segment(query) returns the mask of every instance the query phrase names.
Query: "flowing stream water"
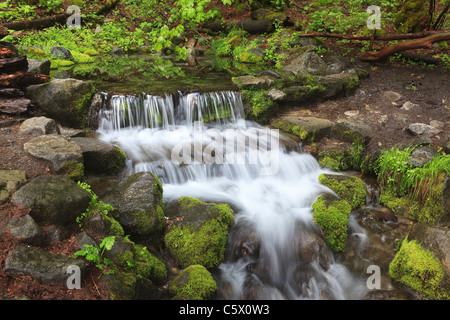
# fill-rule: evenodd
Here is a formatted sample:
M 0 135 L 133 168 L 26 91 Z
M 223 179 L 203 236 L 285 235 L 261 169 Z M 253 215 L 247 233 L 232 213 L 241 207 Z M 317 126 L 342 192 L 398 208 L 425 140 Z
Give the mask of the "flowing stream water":
M 229 234 L 225 260 L 214 272 L 219 288 L 216 299 L 361 299 L 367 293 L 366 276 L 357 275 L 338 262 L 323 240 L 313 220 L 312 205 L 319 195 L 332 191 L 318 182 L 318 176 L 328 170 L 321 168 L 313 156 L 303 152 L 299 143 L 291 138 L 254 122 L 245 120 L 243 103 L 239 92 L 226 91 L 220 92 L 181 94 L 158 96 L 146 95 L 108 96 L 100 113 L 98 130 L 101 139 L 120 146 L 127 155 L 127 170 L 129 174 L 142 171 L 154 172 L 164 185 L 164 201 L 169 202 L 184 196 L 191 196 L 207 202 L 222 202 L 230 204 L 235 214 L 235 222 Z M 352 219 L 348 228 L 355 234 L 364 237 L 364 230 Z

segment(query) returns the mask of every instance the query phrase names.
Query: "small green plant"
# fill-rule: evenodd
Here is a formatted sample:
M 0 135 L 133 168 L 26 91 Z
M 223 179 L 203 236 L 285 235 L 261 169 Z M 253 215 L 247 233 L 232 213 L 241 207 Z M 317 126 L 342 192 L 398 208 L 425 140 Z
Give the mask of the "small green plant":
M 85 258 L 88 261 L 95 263 L 95 266 L 99 269 L 105 274 L 111 274 L 115 271 L 108 269 L 114 264 L 110 259 L 103 257 L 105 250 L 111 250 L 115 242 L 115 236 L 110 236 L 104 238 L 98 247 L 92 245 L 84 244 L 84 248 L 76 252 L 72 255 L 73 258 L 77 258 L 81 256 Z
M 76 218 L 76 222 L 77 222 L 80 228 L 82 227 L 84 218 L 88 216 L 90 212 L 94 210 L 94 209 L 99 211 L 101 213 L 106 215 L 110 212 L 114 210 L 114 209 L 111 205 L 103 203 L 103 202 L 98 200 L 98 196 L 91 190 L 91 186 L 84 182 L 80 182 L 79 180 L 78 185 L 85 190 L 90 193 L 91 197 L 91 200 L 85 212 L 80 215 L 80 216 Z
M 400 196 L 406 195 L 408 188 L 403 177 L 403 176 L 411 167 L 407 160 L 414 148 L 407 148 L 403 150 L 396 148 L 391 148 L 393 149 L 383 151 L 377 161 L 377 165 L 376 172 L 378 176 L 378 182 L 383 190 L 389 190 Z

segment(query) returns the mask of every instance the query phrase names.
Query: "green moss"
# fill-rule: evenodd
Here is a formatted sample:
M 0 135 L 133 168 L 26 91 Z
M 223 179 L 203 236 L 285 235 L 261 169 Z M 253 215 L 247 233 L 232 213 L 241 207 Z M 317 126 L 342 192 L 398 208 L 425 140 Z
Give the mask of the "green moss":
M 90 48 L 85 51 L 84 52 L 85 55 L 94 56 L 100 55 L 99 54 L 99 52 L 94 49 Z
M 84 164 L 76 160 L 72 160 L 67 162 L 59 169 L 57 173 L 62 175 L 66 175 L 70 177 L 73 181 L 77 182 L 82 180 L 84 176 Z
M 110 175 L 114 175 L 121 171 L 124 167 L 126 162 L 126 156 L 122 149 L 116 146 L 114 146 L 112 150 L 108 155 L 109 159 L 108 158 L 107 164 L 105 168 L 105 173 Z
M 271 125 L 276 128 L 289 133 L 296 135 L 303 141 L 310 143 L 314 142 L 314 135 L 315 137 L 314 131 L 309 131 L 303 127 L 298 125 L 297 125 L 281 120 L 277 121 L 273 121 Z
M 377 161 L 375 157 L 372 155 L 366 155 L 363 159 L 361 163 L 360 170 L 362 174 L 367 175 L 375 175 L 376 173 L 376 165 Z
M 71 111 L 74 115 L 76 119 L 75 119 L 78 125 L 83 127 L 86 123 L 86 115 L 89 108 L 91 104 L 92 98 L 95 93 L 95 88 L 93 85 L 92 88 L 91 92 L 87 93 L 83 95 L 77 100 L 75 101 Z
M 240 54 L 238 58 L 240 62 L 247 63 L 259 63 L 263 61 L 263 57 L 252 52 L 248 50 L 246 50 Z
M 267 123 L 269 117 L 273 110 L 272 110 L 275 104 L 272 100 L 268 97 L 267 90 L 242 90 L 242 96 L 244 105 L 249 106 L 251 110 L 250 115 L 253 119 L 261 123 Z
M 212 298 L 217 289 L 217 285 L 209 271 L 200 265 L 192 265 L 179 273 L 170 283 L 168 288 L 171 295 L 175 296 L 175 299 L 192 300 L 206 300 Z
M 84 53 L 80 53 L 75 51 L 72 51 L 73 59 L 74 57 L 74 62 L 78 64 L 92 63 L 95 62 L 95 59 L 89 55 Z
M 69 67 L 72 67 L 75 63 L 74 61 L 61 59 L 51 59 L 51 68 L 54 69 Z
M 412 200 L 408 197 L 398 197 L 390 191 L 386 191 L 381 194 L 380 198 L 380 202 L 390 209 L 396 214 L 404 216 L 408 215 L 411 207 L 413 207 L 413 211 L 415 209 L 418 204 L 414 204 Z
M 160 259 L 156 257 L 149 252 L 147 248 L 137 243 L 134 247 L 134 253 L 133 257 L 134 263 L 134 272 L 138 275 L 140 275 L 149 279 L 153 282 L 157 284 L 161 284 L 166 279 L 167 275 L 167 269 L 165 263 Z
M 342 199 L 347 200 L 353 210 L 365 205 L 366 197 L 366 188 L 364 182 L 360 178 L 352 176 L 331 175 L 325 174 L 321 174 L 319 177 L 319 182 L 325 185 L 331 189 Z
M 415 210 L 411 210 L 410 215 L 411 218 L 419 222 L 424 224 L 435 225 L 446 213 L 445 209 L 443 205 L 444 201 L 443 195 L 444 183 L 444 179 L 440 178 L 442 179 L 427 192 L 427 196 L 423 205 L 421 206 L 417 203 Z
M 345 153 L 343 151 L 339 150 L 330 150 L 328 151 L 323 152 L 318 156 L 319 163 L 322 167 L 331 169 L 337 171 L 348 169 L 343 166 L 344 161 L 345 157 Z
M 414 240 L 409 241 L 406 238 L 402 243 L 401 247 L 389 267 L 389 273 L 392 278 L 400 282 L 417 291 L 426 297 L 435 300 L 441 299 L 446 300 L 450 298 L 450 293 L 448 289 L 444 289 L 440 284 L 444 276 L 443 269 L 439 261 L 429 250 L 425 250 L 421 245 Z
M 351 212 L 351 206 L 346 200 L 332 201 L 326 200 L 324 196 L 320 196 L 315 202 L 312 207 L 313 209 L 313 215 L 315 223 L 320 227 L 327 243 L 334 252 L 340 252 L 345 248 L 347 240 L 348 223 L 348 219 Z
M 180 205 L 182 214 L 194 215 L 198 212 L 207 210 L 208 214 L 208 218 L 201 221 L 191 221 L 189 216 L 180 218 L 181 223 L 169 227 L 164 239 L 166 245 L 179 264 L 185 267 L 195 264 L 201 265 L 207 268 L 215 267 L 223 261 L 228 234 L 228 230 L 234 221 L 234 217 L 228 204 L 210 204 L 204 203 L 196 199 L 186 197 L 181 199 Z
M 406 0 L 403 5 L 401 9 L 394 17 L 394 23 L 397 29 L 401 33 L 414 33 L 422 31 L 423 27 L 422 23 L 426 20 L 427 16 L 427 12 L 426 8 L 427 0 Z

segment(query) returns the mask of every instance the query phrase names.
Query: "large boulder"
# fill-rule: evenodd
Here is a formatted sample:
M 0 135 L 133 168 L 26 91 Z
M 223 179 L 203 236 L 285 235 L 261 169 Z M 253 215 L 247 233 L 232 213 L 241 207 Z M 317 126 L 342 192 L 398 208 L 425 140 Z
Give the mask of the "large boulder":
M 228 204 L 206 203 L 194 198 L 183 197 L 170 206 L 170 210 L 165 210 L 169 218 L 167 232 L 164 238 L 165 244 L 178 263 L 183 267 L 196 264 L 209 268 L 218 266 L 224 260 L 225 247 L 228 237 L 228 232 L 234 221 L 234 216 Z
M 52 163 L 54 171 L 59 174 L 65 174 L 76 180 L 81 180 L 84 174 L 83 155 L 81 149 L 78 144 L 59 135 L 53 134 L 42 135 L 32 139 L 24 144 L 24 150 L 35 157 L 47 160 Z
M 84 127 L 86 123 L 86 115 L 90 106 L 92 98 L 95 92 L 95 88 L 90 82 L 68 78 L 69 79 L 56 79 L 46 84 L 34 85 L 28 87 L 26 93 L 26 97 L 35 103 L 50 117 L 62 124 L 70 127 L 79 128 Z
M 90 193 L 80 187 L 68 177 L 64 176 L 58 176 L 47 175 L 37 177 L 15 192 L 12 198 L 12 203 L 17 206 L 21 205 L 31 210 L 30 215 L 39 223 L 55 224 L 65 226 L 75 223 L 78 216 L 86 210 L 91 199 Z
M 43 234 L 42 230 L 30 215 L 26 214 L 25 216 L 21 217 L 13 217 L 8 223 L 7 227 L 10 233 L 21 241 L 21 242 L 33 245 L 41 245 L 43 242 Z
M 123 151 L 118 147 L 107 143 L 95 138 L 79 137 L 70 139 L 80 147 L 83 155 L 85 170 L 97 173 L 103 173 L 113 175 L 119 172 L 125 165 L 126 157 Z
M 141 172 L 132 175 L 124 179 L 109 193 L 102 197 L 102 201 L 113 206 L 115 218 L 122 226 L 126 233 L 132 237 L 137 239 L 144 238 L 147 240 L 151 239 L 156 241 L 160 241 L 163 235 L 164 223 L 164 206 L 162 196 L 163 192 L 161 183 L 154 174 L 147 172 Z
M 69 278 L 72 274 L 69 268 L 75 266 L 80 268 L 80 282 L 82 280 L 86 270 L 85 264 L 82 260 L 78 260 L 59 254 L 50 253 L 41 249 L 27 246 L 19 246 L 9 252 L 4 264 L 4 271 L 9 274 L 25 274 L 31 276 L 44 284 L 62 286 L 66 286 Z

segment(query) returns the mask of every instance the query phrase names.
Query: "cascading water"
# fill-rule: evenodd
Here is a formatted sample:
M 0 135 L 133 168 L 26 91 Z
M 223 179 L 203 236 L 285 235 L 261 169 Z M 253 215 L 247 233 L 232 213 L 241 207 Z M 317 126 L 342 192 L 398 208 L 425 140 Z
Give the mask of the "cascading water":
M 217 299 L 358 299 L 363 297 L 367 291 L 365 279 L 354 275 L 342 265 L 335 261 L 332 253 L 326 246 L 312 217 L 312 205 L 319 195 L 331 191 L 318 182 L 318 176 L 325 171 L 311 155 L 302 152 L 299 144 L 291 139 L 265 127 L 244 119 L 244 109 L 239 92 L 215 92 L 200 94 L 180 94 L 161 97 L 147 95 L 135 96 L 113 96 L 108 99 L 110 106 L 102 109 L 100 113 L 99 131 L 101 139 L 120 146 L 128 156 L 128 173 L 147 171 L 155 173 L 164 185 L 164 196 L 166 203 L 184 196 L 195 197 L 208 202 L 224 202 L 230 204 L 235 211 L 235 224 L 230 232 L 225 260 L 214 274 L 219 286 Z M 356 233 L 362 232 L 354 226 Z

